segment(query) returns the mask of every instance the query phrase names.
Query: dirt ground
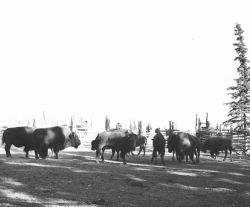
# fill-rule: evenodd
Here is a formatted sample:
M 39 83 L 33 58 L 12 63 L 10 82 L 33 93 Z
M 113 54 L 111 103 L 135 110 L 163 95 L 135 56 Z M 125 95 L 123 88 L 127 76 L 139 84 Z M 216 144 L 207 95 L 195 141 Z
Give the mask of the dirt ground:
M 30 159 L 25 159 L 22 149 L 11 147 L 12 158 L 6 158 L 3 146 L 0 147 L 0 206 L 28 206 L 32 207 L 53 206 L 109 206 L 113 207 L 146 206 L 225 206 L 250 206 L 250 161 L 236 159 L 232 162 L 229 161 L 223 162 L 221 156 L 216 161 L 203 154 L 201 160 L 201 164 L 179 163 L 172 161 L 170 153 L 165 156 L 166 165 L 162 166 L 159 161 L 158 165 L 151 165 L 150 160 L 151 151 L 149 151 L 146 157 L 137 157 L 127 156 L 128 165 L 124 165 L 120 162 L 110 161 L 96 165 L 94 158 L 95 154 L 90 149 L 89 144 L 84 144 L 79 149 L 69 148 L 59 153 L 59 159 L 49 158 L 45 160 L 40 160 L 34 159 L 34 152 L 29 153 L 31 154 Z M 105 152 L 105 159 L 109 159 L 110 151 Z

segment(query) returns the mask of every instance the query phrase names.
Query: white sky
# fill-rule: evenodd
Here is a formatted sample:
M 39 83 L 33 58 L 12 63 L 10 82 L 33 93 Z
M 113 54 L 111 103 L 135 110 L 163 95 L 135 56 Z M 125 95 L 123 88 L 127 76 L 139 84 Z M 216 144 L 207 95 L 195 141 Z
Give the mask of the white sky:
M 127 122 L 131 119 L 142 120 L 151 123 L 155 126 L 168 126 L 169 119 L 175 122 L 180 129 L 194 129 L 196 112 L 205 120 L 205 113 L 209 112 L 209 120 L 214 124 L 224 121 L 228 110 L 223 104 L 229 100 L 226 88 L 234 83 L 237 63 L 233 61 L 235 54 L 233 46 L 235 39 L 233 28 L 236 22 L 241 23 L 244 30 L 245 43 L 250 47 L 250 1 L 211 0 L 207 1 L 198 0 L 194 1 L 179 0 L 167 1 L 128 1 L 61 1 L 0 1 L 0 87 L 1 91 L 0 120 L 4 122 L 30 119 L 42 116 L 42 110 L 46 111 L 47 116 L 54 120 L 69 119 L 71 115 L 82 115 L 104 125 L 104 115 L 109 114 L 113 126 L 116 121 Z

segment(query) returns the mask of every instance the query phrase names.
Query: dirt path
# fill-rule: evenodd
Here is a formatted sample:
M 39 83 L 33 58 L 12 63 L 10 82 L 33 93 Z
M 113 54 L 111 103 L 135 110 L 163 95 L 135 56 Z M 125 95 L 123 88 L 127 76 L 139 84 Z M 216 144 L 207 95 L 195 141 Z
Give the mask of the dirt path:
M 188 164 L 184 163 L 180 164 L 172 161 L 170 155 L 166 156 L 166 166 L 156 165 L 151 165 L 149 155 L 144 158 L 128 156 L 128 164 L 124 165 L 119 162 L 106 162 L 97 166 L 94 160 L 94 153 L 89 151 L 87 146 L 77 150 L 71 149 L 60 152 L 58 161 L 51 158 L 44 160 L 35 160 L 32 151 L 30 159 L 25 159 L 24 154 L 20 149 L 12 148 L 12 154 L 13 158 L 6 160 L 3 148 L 0 148 L 0 206 L 109 206 L 115 207 L 144 206 L 237 206 L 250 206 L 250 162 L 246 160 L 236 160 L 232 163 L 213 160 L 204 156 L 201 160 L 201 164 Z M 106 154 L 106 160 L 110 156 Z

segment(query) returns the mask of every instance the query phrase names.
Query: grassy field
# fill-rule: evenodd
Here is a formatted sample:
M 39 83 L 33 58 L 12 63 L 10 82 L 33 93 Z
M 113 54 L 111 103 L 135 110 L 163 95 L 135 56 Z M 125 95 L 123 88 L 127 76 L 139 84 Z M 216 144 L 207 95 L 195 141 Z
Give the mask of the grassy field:
M 97 165 L 94 159 L 95 153 L 90 150 L 89 141 L 83 141 L 80 148 L 76 150 L 72 148 L 59 152 L 59 160 L 51 158 L 44 160 L 40 160 L 34 159 L 34 152 L 31 152 L 30 159 L 26 159 L 21 149 L 11 147 L 12 158 L 6 158 L 3 146 L 0 147 L 0 206 L 28 206 L 32 207 L 41 206 L 107 206 L 117 207 L 142 206 L 232 206 L 250 206 L 250 164 L 249 160 L 238 160 L 222 162 L 222 156 L 215 161 L 202 153 L 201 164 L 179 163 L 172 161 L 170 153 L 166 155 L 166 166 L 150 164 L 151 152 L 149 148 L 146 157 L 137 157 L 127 156 L 128 165 L 124 165 L 120 162 L 110 161 Z M 110 151 L 105 152 L 105 158 L 108 159 L 110 155 Z

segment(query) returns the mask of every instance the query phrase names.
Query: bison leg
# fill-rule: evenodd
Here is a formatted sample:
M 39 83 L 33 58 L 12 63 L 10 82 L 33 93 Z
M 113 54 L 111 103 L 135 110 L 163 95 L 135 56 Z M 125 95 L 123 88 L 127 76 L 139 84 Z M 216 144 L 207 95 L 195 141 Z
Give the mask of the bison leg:
M 145 150 L 146 146 L 143 146 L 143 157 L 145 157 Z
M 193 152 L 189 154 L 190 159 L 194 165 L 195 162 L 194 159 L 194 153 Z M 196 155 L 196 152 L 195 153 Z
M 126 164 L 125 155 L 125 154 L 122 150 L 121 155 L 121 156 L 123 160 L 123 164 Z
M 35 158 L 38 159 L 39 159 L 38 152 L 39 151 L 35 150 Z
M 186 164 L 188 161 L 188 155 L 187 154 L 185 155 L 186 159 Z
M 182 162 L 182 158 L 179 154 L 178 156 L 178 162 L 181 163 Z
M 138 157 L 143 149 L 143 146 L 140 146 L 139 151 L 137 155 Z M 145 156 L 145 155 L 144 154 L 144 156 Z
M 192 153 L 192 162 L 194 163 L 198 163 L 198 154 L 195 148 L 194 151 Z M 195 162 L 194 159 L 194 154 L 195 156 Z M 191 158 L 190 157 L 190 159 L 191 159 Z
M 96 151 L 96 163 L 99 164 L 100 150 L 98 148 Z
M 57 147 L 53 147 L 55 148 L 51 148 L 51 150 L 55 156 L 53 157 L 56 159 L 58 159 L 59 148 Z M 48 147 L 47 150 L 46 157 L 48 154 Z
M 165 165 L 164 156 L 163 152 L 161 155 L 161 161 L 163 165 Z
M 175 151 L 173 150 L 172 160 L 174 161 L 174 157 Z
M 26 158 L 29 158 L 29 150 L 26 146 L 24 149 L 24 151 L 26 154 Z
M 119 159 L 120 151 L 118 150 L 116 150 L 117 154 L 117 161 L 119 161 Z
M 11 144 L 6 144 L 5 147 L 6 155 L 7 157 L 11 157 L 10 148 L 11 148 Z
M 115 152 L 115 150 L 116 149 L 112 148 L 112 154 L 110 158 L 110 160 L 112 160 L 114 156 Z
M 45 146 L 42 152 L 42 157 L 41 155 L 42 159 L 46 159 L 46 158 L 48 154 L 48 148 L 46 147 Z
M 55 159 L 58 159 L 58 151 L 54 151 L 55 155 Z
M 199 163 L 200 162 L 199 157 L 200 159 L 200 149 L 197 149 L 197 151 L 196 156 L 197 154 L 196 158 L 196 162 Z
M 104 162 L 104 154 L 105 148 L 103 148 L 101 152 L 101 160 L 103 164 Z
M 210 151 L 210 154 L 213 159 L 216 159 L 216 154 L 215 156 L 216 153 L 212 151 Z
M 177 158 L 180 164 L 184 158 L 184 155 L 179 153 L 178 152 L 178 156 L 177 154 L 175 155 L 179 157 Z
M 226 160 L 227 156 L 227 148 L 225 151 L 225 156 L 223 160 L 224 162 Z

